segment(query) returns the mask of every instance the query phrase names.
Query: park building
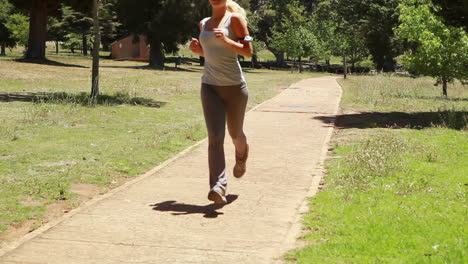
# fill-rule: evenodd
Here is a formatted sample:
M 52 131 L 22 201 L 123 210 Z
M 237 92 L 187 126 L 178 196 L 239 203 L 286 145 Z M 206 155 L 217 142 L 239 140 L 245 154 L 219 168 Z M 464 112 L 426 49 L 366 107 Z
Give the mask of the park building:
M 147 39 L 145 35 L 139 35 L 136 38 L 135 35 L 130 35 L 119 39 L 110 44 L 111 50 L 111 58 L 117 60 L 121 60 L 144 61 L 149 61 L 149 47 L 147 43 Z

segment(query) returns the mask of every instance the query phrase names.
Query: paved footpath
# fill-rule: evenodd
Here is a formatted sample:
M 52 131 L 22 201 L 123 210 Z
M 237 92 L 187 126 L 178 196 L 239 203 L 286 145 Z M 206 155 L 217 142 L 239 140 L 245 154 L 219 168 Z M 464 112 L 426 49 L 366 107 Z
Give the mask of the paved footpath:
M 229 178 L 228 188 L 230 204 L 221 208 L 209 203 L 206 197 L 208 190 L 207 145 L 205 140 L 191 150 L 182 153 L 172 160 L 136 179 L 112 191 L 93 200 L 63 217 L 39 229 L 20 240 L 0 250 L 0 264 L 30 264 L 55 263 L 59 264 L 162 263 L 280 263 L 282 254 L 293 246 L 300 230 L 301 212 L 304 208 L 306 198 L 314 194 L 320 180 L 323 160 L 326 154 L 327 146 L 333 127 L 313 118 L 320 115 L 336 115 L 341 94 L 341 90 L 334 77 L 322 77 L 300 81 L 273 98 L 248 113 L 246 117 L 246 129 L 251 149 L 247 172 L 242 179 Z M 230 172 L 234 163 L 234 150 L 228 136 L 226 142 L 227 164 Z

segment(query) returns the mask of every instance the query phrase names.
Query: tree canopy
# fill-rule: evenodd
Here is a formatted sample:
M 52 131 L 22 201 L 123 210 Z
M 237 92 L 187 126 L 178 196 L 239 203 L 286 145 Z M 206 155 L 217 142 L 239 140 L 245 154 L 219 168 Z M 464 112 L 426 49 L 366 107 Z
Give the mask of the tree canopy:
M 442 83 L 443 87 L 443 94 L 447 97 L 447 83 L 452 81 L 458 79 L 464 82 L 468 81 L 468 36 L 464 30 L 460 28 L 445 25 L 440 17 L 431 12 L 432 5 L 429 0 L 403 0 L 399 7 L 401 11 L 400 19 L 401 23 L 396 30 L 399 36 L 417 44 L 416 49 L 408 51 L 405 55 L 404 60 L 404 64 L 408 69 L 424 75 L 435 77 L 438 83 Z
M 13 16 L 13 6 L 6 0 L 0 0 L 0 43 L 1 49 L 0 54 L 1 56 L 5 56 L 5 50 L 7 47 L 10 48 L 15 47 L 18 40 L 19 39 L 16 39 L 12 31 L 7 25 L 11 19 L 12 14 Z
M 281 23 L 275 25 L 272 30 L 272 35 L 269 39 L 273 48 L 280 51 L 285 52 L 291 57 L 299 59 L 300 64 L 301 62 L 301 58 L 307 57 L 313 55 L 316 50 L 317 44 L 316 38 L 312 31 L 311 21 L 307 19 L 305 8 L 298 4 L 300 3 L 296 0 L 286 6 L 287 9 L 283 11 L 288 14 L 282 18 Z M 301 63 L 299 68 L 302 70 Z
M 58 15 L 60 7 L 62 3 L 68 4 L 79 10 L 90 10 L 91 1 L 89 0 L 84 1 L 74 0 L 10 0 L 10 2 L 18 8 L 29 12 L 29 35 L 26 56 L 29 59 L 45 59 L 45 50 L 46 46 L 48 17 Z
M 196 36 L 198 31 L 198 21 L 201 19 L 203 10 L 207 10 L 206 6 L 208 1 L 184 0 L 161 0 L 157 1 L 151 0 L 143 0 L 139 1 L 129 0 L 120 0 L 118 3 L 118 15 L 124 26 L 130 33 L 137 34 L 143 34 L 147 36 L 148 43 L 150 44 L 150 65 L 164 67 L 164 52 L 170 53 L 178 51 L 178 45 L 186 43 L 192 36 Z
M 464 0 L 432 0 L 433 5 L 432 8 L 436 13 L 438 15 L 442 17 L 445 24 L 452 26 L 459 27 L 464 27 L 466 32 L 468 29 L 468 1 Z

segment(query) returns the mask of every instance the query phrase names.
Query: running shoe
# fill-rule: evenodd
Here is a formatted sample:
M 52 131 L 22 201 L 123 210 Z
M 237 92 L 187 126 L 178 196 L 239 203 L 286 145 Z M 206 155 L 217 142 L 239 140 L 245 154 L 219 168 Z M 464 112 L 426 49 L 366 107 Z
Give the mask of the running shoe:
M 209 191 L 208 195 L 208 199 L 216 204 L 226 204 L 227 202 L 226 195 L 226 191 L 224 187 L 217 185 L 216 185 Z

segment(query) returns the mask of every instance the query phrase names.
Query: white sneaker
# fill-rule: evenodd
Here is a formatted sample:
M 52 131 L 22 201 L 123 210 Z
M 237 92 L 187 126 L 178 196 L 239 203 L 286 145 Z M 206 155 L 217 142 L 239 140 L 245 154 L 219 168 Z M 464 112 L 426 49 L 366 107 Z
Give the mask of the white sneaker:
M 208 195 L 208 199 L 216 204 L 227 204 L 227 200 L 225 195 L 226 193 L 225 188 L 218 185 L 216 185 L 209 191 Z

